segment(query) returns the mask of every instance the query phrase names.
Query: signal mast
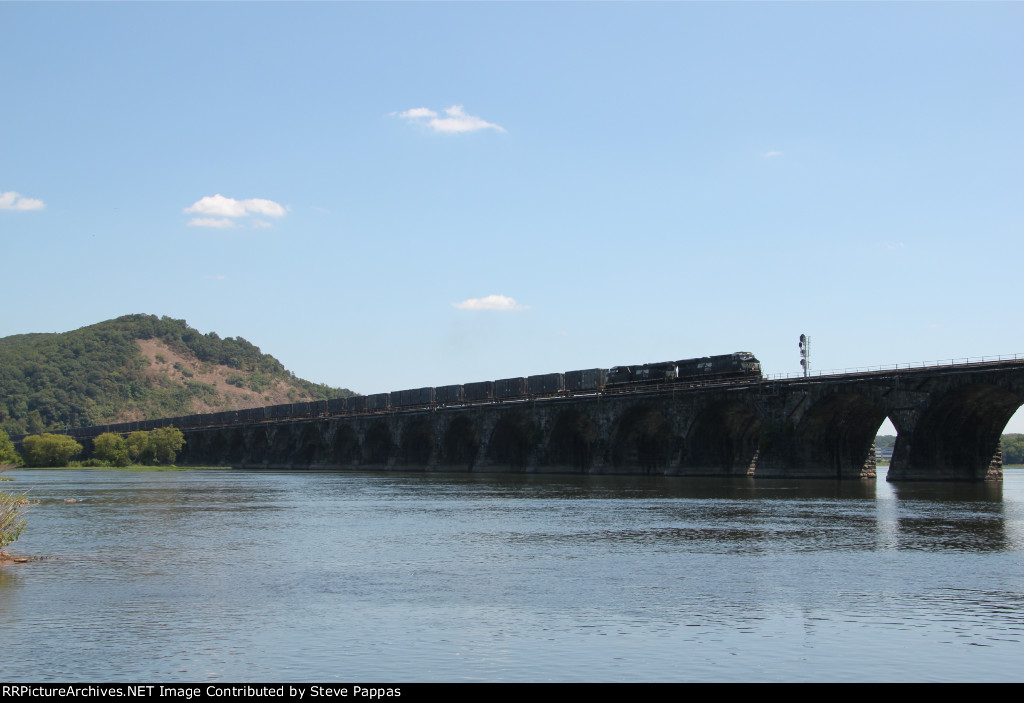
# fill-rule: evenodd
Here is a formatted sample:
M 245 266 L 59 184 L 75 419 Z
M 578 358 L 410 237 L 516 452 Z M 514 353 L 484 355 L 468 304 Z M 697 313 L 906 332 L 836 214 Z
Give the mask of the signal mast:
M 799 339 L 800 359 L 800 364 L 803 368 L 803 374 L 805 378 L 809 375 L 810 365 L 810 348 L 811 338 L 805 334 L 801 334 Z

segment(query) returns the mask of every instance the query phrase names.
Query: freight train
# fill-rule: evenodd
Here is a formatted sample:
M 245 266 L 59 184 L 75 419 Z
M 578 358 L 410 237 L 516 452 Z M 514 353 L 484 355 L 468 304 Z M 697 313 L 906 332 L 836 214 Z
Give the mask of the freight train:
M 182 429 L 275 421 L 299 420 L 337 415 L 370 413 L 395 409 L 434 408 L 454 405 L 525 400 L 563 395 L 626 391 L 668 384 L 682 388 L 721 382 L 744 383 L 761 381 L 760 362 L 750 352 L 736 352 L 731 354 L 630 366 L 617 366 L 610 369 L 589 369 L 438 387 L 430 387 L 346 398 L 294 403 L 171 418 L 123 423 L 70 430 L 73 436 L 89 437 L 105 432 L 124 433 L 170 426 Z

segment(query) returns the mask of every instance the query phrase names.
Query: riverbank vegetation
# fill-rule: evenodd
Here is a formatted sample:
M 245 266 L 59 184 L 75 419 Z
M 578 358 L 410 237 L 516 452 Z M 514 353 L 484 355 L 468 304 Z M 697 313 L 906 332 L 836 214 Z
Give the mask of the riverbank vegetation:
M 114 467 L 125 467 L 133 463 L 148 466 L 166 464 L 173 464 L 177 454 L 185 445 L 184 434 L 173 426 L 149 431 L 136 431 L 125 437 L 112 433 L 104 433 L 93 440 L 93 458 Z
M 24 496 L 4 493 L 0 493 L 0 550 L 15 542 L 28 524 L 22 512 L 22 506 L 28 501 Z
M 23 457 L 25 465 L 31 467 L 57 467 L 66 466 L 71 458 L 82 452 L 83 446 L 69 436 L 44 433 L 40 435 L 31 435 L 23 439 L 22 443 Z
M 0 466 L 16 466 L 22 463 L 20 455 L 16 451 L 13 443 L 7 433 L 0 429 Z M 0 480 L 8 480 L 1 476 L 0 476 Z
M 25 437 L 22 441 L 23 456 L 12 462 L 34 468 L 87 467 L 107 466 L 112 467 L 126 467 L 132 464 L 148 466 L 173 465 L 178 454 L 185 445 L 184 434 L 173 426 L 146 431 L 137 431 L 125 436 L 112 433 L 104 433 L 93 439 L 91 456 L 78 461 L 71 460 L 82 454 L 85 448 L 70 436 L 47 433 Z M 3 445 L 0 440 L 0 452 Z
M 17 539 L 25 528 L 27 523 L 22 511 L 23 506 L 28 502 L 25 495 L 11 494 L 0 492 L 0 551 Z M 6 557 L 6 552 L 1 556 Z M 5 476 L 3 480 L 9 480 Z

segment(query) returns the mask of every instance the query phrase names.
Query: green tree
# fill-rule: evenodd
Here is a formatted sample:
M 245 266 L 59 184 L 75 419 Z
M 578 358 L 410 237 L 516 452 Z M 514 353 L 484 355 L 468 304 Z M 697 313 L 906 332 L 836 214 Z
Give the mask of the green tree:
M 40 435 L 32 435 L 25 438 L 22 443 L 25 463 L 29 466 L 42 467 L 65 467 L 70 459 L 81 452 L 83 446 L 70 437 L 63 435 L 55 435 L 48 433 Z
M 127 451 L 132 462 L 146 465 L 155 463 L 155 453 L 150 441 L 150 433 L 147 431 L 137 431 L 131 433 L 126 440 Z
M 45 426 L 40 413 L 38 410 L 31 410 L 28 415 L 28 426 L 29 432 L 38 434 L 43 432 Z
M 16 465 L 20 463 L 20 458 L 15 449 L 13 443 L 10 439 L 8 434 L 0 429 L 0 465 Z
M 132 461 L 142 464 L 168 464 L 173 463 L 178 453 L 185 444 L 184 434 L 174 427 L 166 427 L 148 431 L 139 431 L 131 433 L 126 440 L 127 452 Z
M 1002 436 L 1001 446 L 1002 450 L 1003 465 L 1015 465 L 1024 464 L 1024 434 L 1007 434 Z
M 95 457 L 103 461 L 109 462 L 113 466 L 121 467 L 129 465 L 130 461 L 129 453 L 127 444 L 124 438 L 119 435 L 112 433 L 105 433 L 100 435 L 93 440 L 94 449 L 93 453 Z
M 173 427 L 157 428 L 150 432 L 151 438 L 150 440 L 157 463 L 172 464 L 185 444 L 184 434 L 178 429 Z

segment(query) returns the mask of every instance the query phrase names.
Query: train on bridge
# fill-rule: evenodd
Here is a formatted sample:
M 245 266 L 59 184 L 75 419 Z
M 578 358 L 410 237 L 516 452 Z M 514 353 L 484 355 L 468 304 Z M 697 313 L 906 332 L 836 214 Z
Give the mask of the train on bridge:
M 171 426 L 182 429 L 252 423 L 310 419 L 329 416 L 445 407 L 457 405 L 520 401 L 580 394 L 608 392 L 624 392 L 671 384 L 675 387 L 685 388 L 714 383 L 744 383 L 761 381 L 761 364 L 751 352 L 736 352 L 731 354 L 638 365 L 589 369 L 438 387 L 430 387 L 327 400 L 301 402 L 160 419 L 129 422 L 69 430 L 72 436 L 91 437 L 106 432 L 125 433 Z

